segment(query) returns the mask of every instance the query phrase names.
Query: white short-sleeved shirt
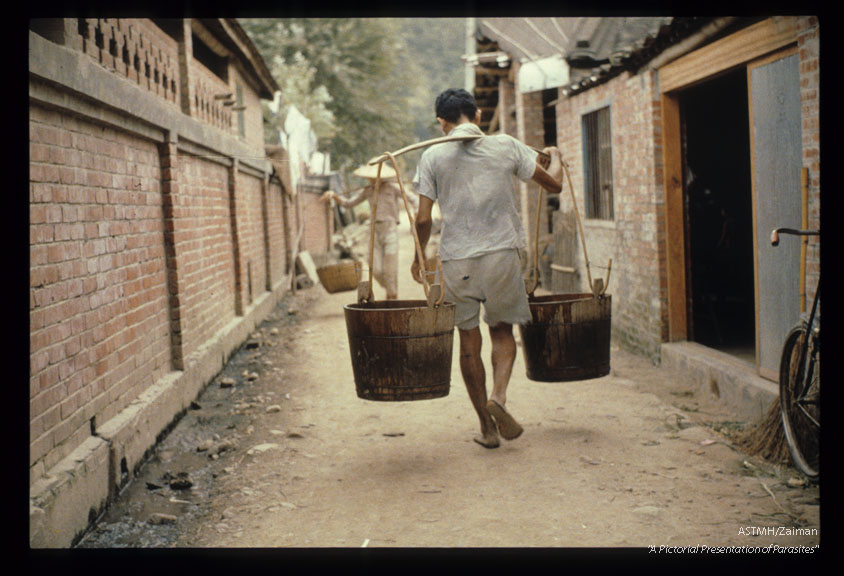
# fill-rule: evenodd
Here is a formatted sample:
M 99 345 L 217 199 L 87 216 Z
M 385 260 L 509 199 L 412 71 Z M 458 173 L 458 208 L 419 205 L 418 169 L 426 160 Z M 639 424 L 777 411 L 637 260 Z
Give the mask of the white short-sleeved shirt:
M 417 192 L 439 203 L 443 221 L 443 227 L 439 250 L 442 261 L 469 258 L 504 249 L 525 247 L 524 234 L 516 203 L 513 175 L 525 182 L 533 176 L 536 168 L 537 153 L 511 136 L 500 134 L 463 142 L 446 142 L 429 147 L 421 156 L 414 181 Z M 484 135 L 479 127 L 472 123 L 463 123 L 454 128 L 448 136 L 471 135 Z

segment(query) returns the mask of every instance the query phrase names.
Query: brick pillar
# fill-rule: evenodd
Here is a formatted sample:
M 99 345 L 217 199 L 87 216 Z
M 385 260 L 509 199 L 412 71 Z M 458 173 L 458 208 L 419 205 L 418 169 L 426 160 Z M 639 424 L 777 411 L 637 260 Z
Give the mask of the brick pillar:
M 244 303 L 243 290 L 242 265 L 241 259 L 240 240 L 238 229 L 237 212 L 237 174 L 239 166 L 239 160 L 233 157 L 229 172 L 228 182 L 230 205 L 230 218 L 232 239 L 235 285 L 235 313 L 239 316 L 243 316 L 245 307 Z
M 119 20 L 119 24 L 123 33 L 128 60 L 126 71 L 127 78 L 136 83 L 139 83 L 138 71 L 135 67 L 135 61 L 137 54 L 137 45 L 136 32 L 134 28 L 124 20 Z
M 110 51 L 110 44 L 114 34 L 112 25 L 110 19 L 100 19 L 98 23 L 98 29 L 102 39 L 101 41 L 102 45 L 99 51 L 99 58 L 101 63 L 108 68 L 115 68 L 114 57 Z
M 180 277 L 179 232 L 177 228 L 180 214 L 178 208 L 179 183 L 177 174 L 178 170 L 177 134 L 169 133 L 166 141 L 160 147 L 161 181 L 164 225 L 164 237 L 167 283 L 169 303 L 170 326 L 173 368 L 177 370 L 184 370 L 183 328 L 182 319 L 183 311 L 181 297 L 183 285 Z
M 182 35 L 182 40 L 179 44 L 179 82 L 180 104 L 182 112 L 188 116 L 194 116 L 192 105 L 194 95 L 192 69 L 191 63 L 192 59 L 192 42 L 191 19 L 183 18 Z
M 128 67 L 131 66 L 131 61 L 127 64 L 123 59 L 123 53 L 127 40 L 122 27 L 122 19 L 116 19 L 113 31 L 113 36 L 116 43 L 116 55 L 114 59 L 114 66 L 120 76 L 128 76 Z
M 281 184 L 281 203 L 282 209 L 283 231 L 285 246 L 284 264 L 285 266 L 285 275 L 287 275 L 291 269 L 293 258 L 293 251 L 294 235 L 292 223 L 294 222 L 295 214 L 293 211 L 292 202 L 283 182 Z
M 268 200 L 270 171 L 265 172 L 261 187 L 261 197 L 262 223 L 264 246 L 265 270 L 265 289 L 272 292 L 273 264 L 271 254 L 270 225 L 269 220 L 270 219 Z

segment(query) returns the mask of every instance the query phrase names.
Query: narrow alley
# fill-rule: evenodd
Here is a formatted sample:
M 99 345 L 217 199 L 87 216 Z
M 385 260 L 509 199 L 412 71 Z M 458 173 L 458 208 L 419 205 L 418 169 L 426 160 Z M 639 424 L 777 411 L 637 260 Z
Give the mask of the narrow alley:
M 507 406 L 526 428 L 522 437 L 489 451 L 471 441 L 478 426 L 459 373 L 456 336 L 450 395 L 442 399 L 400 403 L 368 402 L 356 397 L 342 307 L 355 299 L 353 291 L 330 295 L 317 286 L 286 297 L 155 450 L 136 478 L 77 547 L 300 548 L 462 548 L 466 547 L 571 548 L 729 547 L 732 552 L 757 552 L 766 547 L 793 553 L 812 553 L 820 543 L 819 488 L 800 479 L 796 470 L 772 465 L 740 453 L 730 442 L 730 432 L 739 424 L 727 407 L 701 395 L 674 373 L 614 347 L 611 375 L 596 380 L 564 383 L 540 383 L 527 380 L 521 351 L 515 365 Z M 409 276 L 413 240 L 406 220 L 401 224 L 400 299 L 424 298 L 422 289 Z M 385 296 L 376 284 L 375 299 Z

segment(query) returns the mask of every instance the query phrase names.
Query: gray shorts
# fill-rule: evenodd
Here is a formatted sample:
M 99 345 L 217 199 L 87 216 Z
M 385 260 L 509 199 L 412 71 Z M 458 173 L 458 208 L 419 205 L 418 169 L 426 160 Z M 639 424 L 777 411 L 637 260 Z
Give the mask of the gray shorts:
M 521 269 L 519 252 L 515 249 L 507 249 L 486 254 L 476 257 L 442 262 L 445 288 L 446 300 L 455 303 L 455 324 L 459 329 L 468 330 L 478 326 L 481 303 L 484 308 L 484 321 L 492 327 L 500 323 L 525 324 L 531 320 L 531 314 Z

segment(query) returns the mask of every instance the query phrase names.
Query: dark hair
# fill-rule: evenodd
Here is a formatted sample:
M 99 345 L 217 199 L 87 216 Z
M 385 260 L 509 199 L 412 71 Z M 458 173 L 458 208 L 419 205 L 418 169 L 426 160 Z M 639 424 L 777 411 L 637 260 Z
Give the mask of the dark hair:
M 462 114 L 470 120 L 474 119 L 477 109 L 474 97 L 469 92 L 464 89 L 447 89 L 436 98 L 435 105 L 436 116 L 445 120 L 451 123 L 456 123 Z

